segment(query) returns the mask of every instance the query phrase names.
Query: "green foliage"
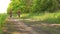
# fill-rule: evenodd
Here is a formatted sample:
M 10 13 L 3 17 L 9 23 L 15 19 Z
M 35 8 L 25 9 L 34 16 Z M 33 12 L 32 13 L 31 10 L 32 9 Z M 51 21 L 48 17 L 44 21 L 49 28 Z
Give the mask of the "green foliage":
M 5 18 L 6 20 L 7 15 L 5 14 L 0 14 L 0 34 L 2 34 L 2 26 L 4 22 Z
M 17 9 L 20 9 L 22 13 L 32 13 L 35 12 L 33 13 L 39 12 L 37 13 L 41 12 L 45 12 L 45 11 L 49 12 L 53 12 L 60 9 L 60 1 L 58 0 L 11 0 L 11 2 L 8 8 L 7 12 L 9 13 L 9 12 L 12 8 L 13 13 L 15 13 L 19 10 Z

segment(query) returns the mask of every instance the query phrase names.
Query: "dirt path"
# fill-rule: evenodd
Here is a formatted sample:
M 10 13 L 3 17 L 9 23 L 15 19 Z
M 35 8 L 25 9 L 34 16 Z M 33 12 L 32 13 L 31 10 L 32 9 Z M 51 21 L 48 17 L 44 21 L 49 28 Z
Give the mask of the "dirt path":
M 9 18 L 8 20 L 7 18 L 6 25 L 5 26 L 7 31 L 3 31 L 7 33 L 5 34 L 39 34 L 30 27 L 28 27 L 28 26 L 24 24 L 22 20 L 18 19 Z
M 2 33 L 5 34 L 5 33 L 8 34 L 60 34 L 60 24 L 49 24 L 38 21 L 34 20 L 26 19 L 22 20 L 24 19 L 20 19 L 11 18 L 7 19 L 5 24 L 3 28 L 4 33 Z

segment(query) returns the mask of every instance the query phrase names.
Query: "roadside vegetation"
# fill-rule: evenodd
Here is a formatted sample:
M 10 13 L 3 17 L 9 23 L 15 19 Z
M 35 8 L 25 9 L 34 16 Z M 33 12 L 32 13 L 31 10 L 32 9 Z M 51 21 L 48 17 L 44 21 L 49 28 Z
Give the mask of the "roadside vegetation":
M 7 18 L 7 14 L 0 14 L 0 34 L 2 34 L 2 27 L 4 23 L 6 18 Z

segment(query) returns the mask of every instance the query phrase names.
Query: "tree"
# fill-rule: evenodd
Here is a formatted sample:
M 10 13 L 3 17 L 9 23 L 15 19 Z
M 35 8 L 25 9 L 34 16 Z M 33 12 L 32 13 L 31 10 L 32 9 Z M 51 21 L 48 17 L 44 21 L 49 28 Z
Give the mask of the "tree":
M 19 10 L 17 9 L 20 9 L 22 13 L 34 13 L 38 12 L 38 13 L 47 11 L 48 12 L 54 12 L 60 9 L 60 0 L 10 0 L 12 1 L 9 6 L 8 8 L 8 12 L 9 14 L 9 10 L 12 9 L 14 14 L 15 13 Z

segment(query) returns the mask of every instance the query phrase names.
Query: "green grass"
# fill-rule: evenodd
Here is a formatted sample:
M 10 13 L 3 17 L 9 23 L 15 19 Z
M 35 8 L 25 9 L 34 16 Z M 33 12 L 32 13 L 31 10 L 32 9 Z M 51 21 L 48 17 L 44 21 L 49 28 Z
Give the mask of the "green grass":
M 48 23 L 60 23 L 60 12 L 56 12 L 54 13 L 31 13 L 25 14 L 21 14 L 21 18 L 24 19 L 32 19 L 45 22 Z
M 5 19 L 6 19 L 7 15 L 8 14 L 0 14 L 0 34 L 2 33 L 2 29 L 1 29 Z

